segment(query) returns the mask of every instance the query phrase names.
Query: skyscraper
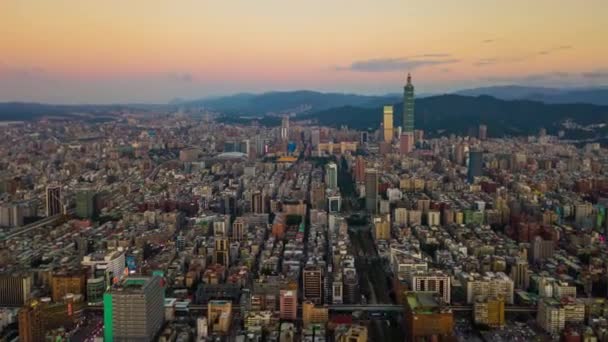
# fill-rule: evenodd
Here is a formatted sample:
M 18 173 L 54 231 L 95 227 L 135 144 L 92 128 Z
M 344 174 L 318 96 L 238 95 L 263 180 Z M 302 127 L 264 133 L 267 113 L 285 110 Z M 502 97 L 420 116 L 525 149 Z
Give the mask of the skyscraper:
M 338 174 L 337 165 L 332 162 L 327 164 L 326 169 L 326 179 L 325 181 L 329 189 L 337 189 L 338 185 L 337 184 L 337 172 Z
M 316 304 L 322 304 L 323 292 L 322 293 L 323 280 L 322 271 L 320 267 L 312 266 L 307 266 L 303 271 L 303 293 L 304 299 L 312 302 Z
M 487 126 L 483 124 L 480 124 L 478 130 L 478 139 L 481 140 L 486 140 L 487 138 Z
M 393 128 L 393 107 L 389 105 L 388 106 L 384 106 L 383 115 L 383 134 L 384 142 L 389 143 L 392 141 L 394 133 Z
M 365 174 L 365 196 L 366 210 L 372 213 L 376 213 L 377 209 L 378 191 L 378 174 L 377 170 L 373 169 L 366 169 Z
M 113 287 L 104 294 L 104 341 L 108 342 L 131 341 L 152 341 L 160 330 L 164 322 L 164 296 L 160 276 L 153 277 L 129 277 Z
M 289 117 L 287 116 L 283 116 L 282 121 L 280 134 L 281 138 L 281 140 L 285 141 L 288 140 L 289 136 Z
M 411 81 L 411 76 L 412 75 L 408 74 L 407 79 L 407 83 L 404 88 L 403 113 L 403 133 L 412 133 L 413 135 L 414 129 L 414 101 L 415 103 L 414 87 Z
M 94 190 L 87 188 L 82 188 L 77 190 L 76 195 L 76 216 L 83 218 L 92 218 L 95 213 L 95 196 L 96 194 Z
M 481 177 L 483 174 L 483 151 L 469 151 L 469 161 L 467 179 L 469 183 L 473 183 L 476 176 L 477 177 Z
M 61 187 L 58 185 L 49 185 L 46 189 L 46 213 L 47 217 L 56 215 L 61 213 Z
M 403 154 L 407 154 L 411 152 L 412 152 L 414 145 L 414 134 L 410 132 L 406 133 L 402 133 L 400 136 L 400 153 Z

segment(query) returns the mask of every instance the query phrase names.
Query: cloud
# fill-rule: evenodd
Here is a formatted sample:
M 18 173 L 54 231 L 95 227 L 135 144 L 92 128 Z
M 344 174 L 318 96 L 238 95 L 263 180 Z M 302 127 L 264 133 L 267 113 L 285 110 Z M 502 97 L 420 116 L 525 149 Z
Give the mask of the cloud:
M 194 76 L 190 73 L 185 73 L 175 72 L 173 73 L 169 73 L 167 76 L 168 79 L 174 81 L 178 81 L 182 82 L 189 83 L 193 82 L 194 78 Z
M 530 83 L 551 81 L 569 79 L 574 77 L 576 75 L 565 72 L 557 71 L 555 72 L 541 73 L 522 76 L 505 77 L 501 76 L 495 76 L 485 77 L 481 79 L 484 81 L 500 83 Z
M 502 61 L 498 58 L 483 58 L 474 63 L 475 66 L 486 66 L 496 64 Z
M 608 78 L 608 70 L 597 70 L 599 71 L 584 72 L 580 75 L 584 78 L 587 79 L 601 79 Z
M 18 67 L 10 66 L 0 61 L 0 77 L 13 78 L 18 78 L 29 79 L 41 77 L 45 77 L 48 74 L 45 69 L 35 66 L 31 67 L 27 66 L 20 66 Z
M 346 70 L 360 72 L 387 72 L 408 70 L 412 70 L 423 67 L 428 66 L 448 64 L 459 62 L 458 59 L 451 58 L 446 54 L 429 54 L 412 57 L 390 58 L 382 58 L 354 61 L 349 66 L 341 67 L 337 67 L 337 70 Z
M 573 46 L 569 45 L 562 45 L 564 46 L 560 46 L 543 50 L 537 52 L 539 53 L 536 54 L 541 55 L 547 55 L 557 52 L 565 50 L 569 50 L 573 48 Z
M 490 57 L 482 58 L 473 63 L 474 66 L 481 67 L 498 64 L 515 63 L 521 62 L 533 59 L 539 56 L 544 56 L 552 54 L 556 52 L 573 49 L 573 46 L 569 45 L 563 45 L 538 51 L 534 53 L 526 54 L 517 56 L 507 57 Z
M 409 58 L 420 58 L 424 57 L 429 58 L 446 58 L 451 57 L 451 54 L 445 53 L 428 53 L 430 54 L 426 54 L 416 55 Z

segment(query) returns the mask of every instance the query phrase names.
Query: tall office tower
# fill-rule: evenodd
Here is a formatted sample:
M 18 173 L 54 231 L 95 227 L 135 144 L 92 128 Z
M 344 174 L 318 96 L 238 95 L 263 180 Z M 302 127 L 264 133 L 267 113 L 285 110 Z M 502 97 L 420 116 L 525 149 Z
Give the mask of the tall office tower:
M 323 293 L 322 289 L 323 283 L 322 268 L 315 266 L 306 266 L 303 271 L 303 293 L 304 299 L 312 302 L 316 304 L 322 304 L 322 298 Z
M 415 122 L 414 121 L 414 104 L 415 102 L 414 87 L 411 81 L 411 76 L 412 75 L 408 74 L 407 79 L 407 83 L 404 87 L 403 113 L 403 133 L 414 133 Z
M 405 132 L 400 135 L 400 153 L 403 154 L 407 154 L 412 152 L 414 147 L 414 134 L 410 132 Z
M 367 144 L 369 140 L 369 133 L 366 131 L 362 131 L 360 134 L 360 141 L 361 145 Z
M 378 200 L 378 174 L 377 170 L 373 169 L 366 169 L 365 174 L 365 196 L 366 210 L 374 214 L 377 212 Z
M 229 244 L 228 239 L 216 237 L 215 240 L 214 263 L 222 265 L 228 268 L 229 264 Z
M 280 318 L 284 320 L 297 320 L 297 311 L 298 301 L 297 290 L 288 290 L 282 289 L 284 290 L 280 290 L 280 300 L 279 298 L 280 306 Z
M 213 332 L 217 332 L 225 334 L 230 331 L 230 325 L 232 317 L 232 302 L 225 300 L 212 300 L 208 302 L 207 315 L 208 323 Z
M 393 107 L 391 106 L 384 106 L 383 113 L 383 136 L 384 142 L 389 143 L 391 143 L 393 139 L 394 134 L 393 125 Z
M 481 140 L 486 140 L 487 138 L 487 126 L 483 124 L 480 124 L 478 130 L 478 139 Z
M 41 304 L 34 300 L 32 303 L 21 308 L 18 313 L 19 341 L 22 342 L 36 342 L 45 340 L 44 321 Z
M 469 183 L 473 183 L 476 177 L 481 177 L 483 174 L 483 151 L 469 151 L 469 161 L 467 179 Z
M 283 115 L 282 121 L 280 134 L 281 140 L 283 140 L 285 141 L 289 139 L 289 118 L 286 114 L 284 117 Z
M 365 159 L 361 156 L 357 156 L 356 158 L 355 165 L 355 169 L 354 174 L 355 172 L 355 181 L 358 183 L 363 183 L 365 179 L 365 170 L 366 164 Z
M 62 212 L 61 207 L 62 209 L 61 196 L 61 187 L 58 185 L 49 185 L 46 189 L 46 213 L 47 217 L 56 215 Z
M 76 216 L 83 218 L 92 218 L 95 213 L 95 197 L 96 193 L 93 189 L 85 188 L 81 188 L 76 191 Z
M 317 147 L 320 143 L 320 130 L 318 129 L 313 129 L 311 133 L 311 141 L 312 147 Z
M 22 306 L 29 302 L 31 295 L 31 291 L 33 282 L 32 275 L 28 273 L 18 273 L 12 274 L 8 273 L 0 275 L 0 306 Z
M 114 286 L 104 294 L 104 342 L 153 341 L 164 323 L 164 293 L 161 284 L 161 278 L 157 276 L 151 277 L 137 277 L 131 276 Z
M 454 157 L 453 161 L 458 165 L 463 165 L 464 163 L 465 150 L 465 146 L 461 143 L 459 143 L 455 146 L 454 151 Z
M 251 203 L 252 201 L 251 207 L 252 205 L 252 212 L 258 214 L 264 213 L 263 196 L 262 192 L 260 191 L 254 191 L 251 196 L 252 196 Z
M 326 182 L 328 188 L 334 190 L 338 188 L 338 179 L 337 181 L 338 175 L 338 168 L 336 164 L 332 162 L 328 163 L 325 169 L 326 174 L 325 175 L 326 179 L 325 180 L 325 184 Z
M 353 304 L 358 303 L 360 299 L 360 295 L 358 279 L 359 279 L 356 268 L 352 267 L 353 268 L 343 268 L 343 302 L 349 304 Z
M 525 259 L 517 258 L 516 262 L 512 265 L 511 270 L 511 277 L 513 280 L 515 289 L 527 290 L 529 286 L 529 280 L 530 278 L 528 272 L 528 263 Z

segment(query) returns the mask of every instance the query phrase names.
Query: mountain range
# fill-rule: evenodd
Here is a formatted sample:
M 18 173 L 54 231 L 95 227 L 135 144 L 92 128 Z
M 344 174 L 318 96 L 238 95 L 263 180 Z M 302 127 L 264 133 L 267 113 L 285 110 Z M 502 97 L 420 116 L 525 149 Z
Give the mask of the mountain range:
M 488 96 L 439 95 L 415 100 L 415 125 L 431 134 L 444 133 L 469 133 L 477 128 L 480 123 L 488 126 L 488 130 L 492 136 L 515 135 L 526 135 L 536 133 L 542 126 L 552 133 L 555 133 L 562 128 L 565 121 L 572 121 L 581 126 L 599 125 L 608 121 L 608 106 L 601 106 L 589 104 L 548 104 L 536 101 L 524 100 L 503 100 Z M 304 115 L 303 118 L 317 121 L 321 125 L 337 126 L 346 125 L 350 127 L 361 129 L 375 129 L 379 127 L 382 117 L 382 107 L 366 108 L 350 106 L 343 106 Z M 394 126 L 400 126 L 402 122 L 402 103 L 397 101 L 394 105 Z
M 569 89 L 537 88 L 518 86 L 502 86 L 465 90 L 452 94 L 416 98 L 416 125 L 430 134 L 447 133 L 469 133 L 480 124 L 486 124 L 492 136 L 512 135 L 524 135 L 534 133 L 543 127 L 554 133 L 563 128 L 563 123 L 567 121 L 575 122 L 581 126 L 568 129 L 568 134 L 585 137 L 608 134 L 608 129 L 605 124 L 608 120 L 608 88 Z M 303 90 L 298 91 L 255 94 L 245 93 L 228 96 L 195 100 L 176 100 L 164 106 L 152 106 L 156 110 L 174 110 L 178 108 L 196 112 L 201 108 L 215 111 L 223 114 L 222 120 L 235 123 L 248 123 L 254 116 L 261 124 L 276 125 L 279 121 L 275 114 L 296 113 L 296 119 L 313 120 L 323 125 L 336 126 L 346 125 L 357 129 L 377 129 L 380 124 L 383 105 L 394 104 L 395 127 L 401 125 L 402 102 L 400 94 L 376 95 L 378 96 L 335 93 L 325 93 Z M 147 109 L 141 105 L 50 105 L 34 103 L 0 103 L 0 120 L 29 120 L 47 116 L 62 117 L 71 120 L 90 120 L 105 114 L 116 113 L 128 108 Z M 592 130 L 582 127 L 596 124 Z
M 454 93 L 458 95 L 475 96 L 486 95 L 505 100 L 531 100 L 554 104 L 579 103 L 583 103 L 599 105 L 608 105 L 608 87 L 576 88 L 558 88 L 532 87 L 512 85 L 506 86 L 496 86 L 477 88 L 458 91 Z
M 349 105 L 370 108 L 386 103 L 390 103 L 397 100 L 399 96 L 391 95 L 366 95 L 335 93 L 325 93 L 303 90 L 284 92 L 271 92 L 259 94 L 243 93 L 222 97 L 207 98 L 195 100 L 173 100 L 169 104 L 184 107 L 201 107 L 231 115 L 254 115 L 277 114 L 287 112 L 300 113 L 316 111 Z

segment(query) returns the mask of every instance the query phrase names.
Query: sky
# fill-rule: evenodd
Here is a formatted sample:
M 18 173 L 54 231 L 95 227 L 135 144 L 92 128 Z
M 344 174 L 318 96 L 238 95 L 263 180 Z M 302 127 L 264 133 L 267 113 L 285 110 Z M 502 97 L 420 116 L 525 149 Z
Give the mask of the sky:
M 235 93 L 301 89 L 368 94 L 400 93 L 407 73 L 411 73 L 418 93 L 438 93 L 481 86 L 511 84 L 566 87 L 608 85 L 608 0 L 592 0 L 289 0 L 0 0 L 0 101 L 29 101 L 54 103 L 165 103 L 174 98 L 198 98 Z

